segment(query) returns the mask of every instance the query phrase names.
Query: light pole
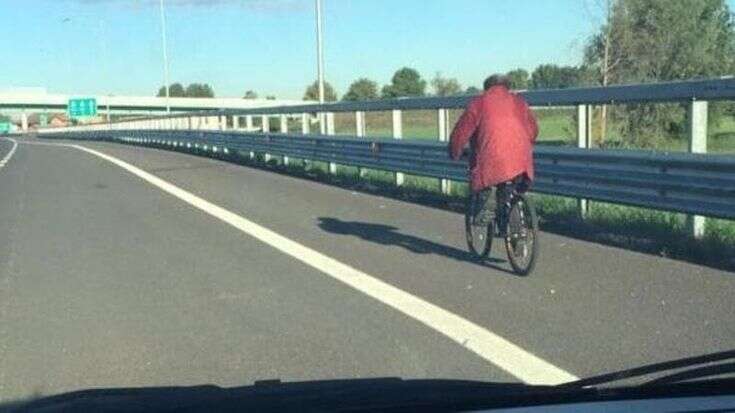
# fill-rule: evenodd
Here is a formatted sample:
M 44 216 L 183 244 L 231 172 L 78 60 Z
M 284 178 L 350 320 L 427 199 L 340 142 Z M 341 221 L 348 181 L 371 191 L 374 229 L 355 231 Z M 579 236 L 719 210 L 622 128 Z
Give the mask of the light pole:
M 318 83 L 319 103 L 324 104 L 324 72 L 323 49 L 321 7 L 321 0 L 315 0 L 316 14 L 317 49 L 317 63 Z M 325 124 L 324 120 L 325 114 L 320 111 L 319 116 L 321 134 L 325 134 Z
M 109 79 L 111 71 L 110 64 L 110 60 L 108 54 L 108 49 L 107 45 L 108 41 L 106 33 L 104 20 L 100 19 L 99 22 L 100 34 L 100 38 L 102 50 L 102 58 L 105 62 L 106 75 Z M 107 122 L 109 125 L 111 121 L 110 106 L 110 98 L 113 94 L 108 94 L 106 101 L 107 101 L 107 109 L 106 114 Z
M 170 113 L 170 104 L 169 81 L 168 64 L 167 47 L 166 30 L 166 26 L 164 4 L 164 0 L 160 0 L 160 9 L 161 27 L 162 45 L 163 57 L 164 69 L 164 82 L 166 101 L 166 109 L 167 113 Z

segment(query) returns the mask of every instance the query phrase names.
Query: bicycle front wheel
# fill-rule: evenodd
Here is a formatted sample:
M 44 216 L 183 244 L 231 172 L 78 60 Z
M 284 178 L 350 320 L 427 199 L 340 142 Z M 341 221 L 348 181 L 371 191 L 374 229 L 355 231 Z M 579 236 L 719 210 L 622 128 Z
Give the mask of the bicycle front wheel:
M 538 230 L 538 222 L 536 212 L 530 200 L 522 195 L 518 194 L 512 199 L 507 221 L 507 229 L 505 243 L 509 261 L 515 272 L 520 275 L 527 275 L 533 271 L 539 253 Z
M 477 206 L 475 196 L 471 195 L 468 199 L 467 205 L 465 209 L 465 222 L 466 238 L 469 250 L 479 259 L 484 260 L 489 256 L 491 250 L 494 231 L 494 224 L 492 219 L 489 224 L 479 225 L 475 224 L 474 219 L 474 211 Z

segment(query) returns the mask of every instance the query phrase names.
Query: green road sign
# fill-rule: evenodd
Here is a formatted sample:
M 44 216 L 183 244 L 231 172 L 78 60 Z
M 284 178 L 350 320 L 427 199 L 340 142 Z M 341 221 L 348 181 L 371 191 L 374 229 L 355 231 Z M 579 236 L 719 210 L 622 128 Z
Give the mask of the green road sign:
M 10 132 L 10 128 L 11 126 L 9 122 L 0 122 L 0 134 L 6 134 Z
M 92 98 L 83 98 L 81 99 L 70 99 L 68 102 L 67 112 L 70 117 L 75 118 L 93 116 L 97 115 L 97 106 L 96 99 Z

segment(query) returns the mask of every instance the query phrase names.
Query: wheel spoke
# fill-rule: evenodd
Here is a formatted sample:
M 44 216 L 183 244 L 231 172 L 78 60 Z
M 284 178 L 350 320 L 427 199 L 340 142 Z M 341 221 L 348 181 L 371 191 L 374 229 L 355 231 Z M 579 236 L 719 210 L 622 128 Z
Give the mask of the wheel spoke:
M 535 217 L 535 213 L 531 204 L 520 194 L 517 199 L 513 202 L 509 214 L 509 237 L 506 242 L 506 246 L 510 262 L 516 272 L 522 275 L 528 274 L 532 270 L 535 263 L 537 251 L 537 245 Z

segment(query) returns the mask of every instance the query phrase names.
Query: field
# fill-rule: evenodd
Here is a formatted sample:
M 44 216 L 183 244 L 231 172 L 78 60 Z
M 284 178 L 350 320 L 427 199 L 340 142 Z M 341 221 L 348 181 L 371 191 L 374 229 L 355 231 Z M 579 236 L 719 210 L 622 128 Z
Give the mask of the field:
M 564 109 L 537 109 L 535 112 L 539 122 L 540 131 L 538 140 L 538 144 L 576 146 L 576 110 L 572 108 Z M 403 138 L 408 139 L 438 139 L 437 115 L 435 111 L 404 111 L 403 116 Z M 713 122 L 709 125 L 708 142 L 708 152 L 717 153 L 735 154 L 735 116 L 724 117 L 717 125 Z M 374 112 L 366 114 L 366 128 L 367 136 L 380 137 L 392 137 L 392 121 L 390 112 Z M 339 135 L 355 135 L 354 113 L 336 113 L 335 118 L 335 132 Z M 686 138 L 662 140 L 655 149 L 669 151 L 686 151 L 688 146 Z M 627 144 L 620 136 L 615 136 L 615 125 L 611 121 L 608 127 L 608 142 L 614 145 L 635 149 L 631 144 Z M 450 110 L 450 125 L 454 125 L 460 114 L 459 110 Z M 593 140 L 598 132 L 593 126 Z

